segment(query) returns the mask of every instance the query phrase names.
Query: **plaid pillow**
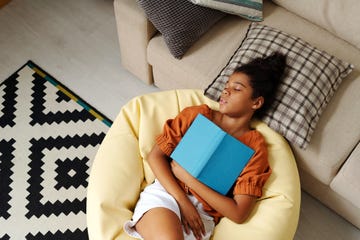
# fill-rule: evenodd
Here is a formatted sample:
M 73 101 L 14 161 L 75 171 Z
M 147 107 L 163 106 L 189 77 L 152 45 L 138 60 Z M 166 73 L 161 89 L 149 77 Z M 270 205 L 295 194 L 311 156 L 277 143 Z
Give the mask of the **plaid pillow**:
M 257 57 L 265 57 L 276 51 L 280 52 L 287 55 L 287 65 L 285 71 L 285 77 L 280 85 L 274 102 L 262 120 L 268 124 L 273 129 L 281 134 L 291 142 L 305 149 L 308 145 L 317 123 L 320 116 L 343 79 L 352 71 L 353 65 L 342 61 L 334 57 L 323 51 L 318 50 L 299 38 L 270 27 L 252 22 L 249 27 L 247 34 L 245 38 L 226 66 L 218 76 L 208 87 L 205 91 L 205 95 L 216 101 L 219 99 L 223 88 L 229 77 L 237 66 L 244 64 Z
M 226 13 L 212 9 L 196 5 L 186 0 L 168 0 L 164 1 L 154 0 L 137 0 L 138 3 L 145 12 L 148 18 L 162 35 L 167 46 L 171 54 L 177 59 L 181 59 L 187 50 L 207 31 L 219 20 L 226 15 Z

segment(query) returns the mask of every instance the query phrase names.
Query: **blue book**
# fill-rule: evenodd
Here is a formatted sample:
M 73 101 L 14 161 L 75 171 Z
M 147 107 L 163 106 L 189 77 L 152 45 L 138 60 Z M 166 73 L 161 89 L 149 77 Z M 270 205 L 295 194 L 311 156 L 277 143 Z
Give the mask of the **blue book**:
M 254 153 L 254 150 L 227 133 L 207 118 L 199 113 L 177 146 L 172 153 L 170 157 L 186 170 L 200 181 L 216 191 L 224 195 L 228 192 Z

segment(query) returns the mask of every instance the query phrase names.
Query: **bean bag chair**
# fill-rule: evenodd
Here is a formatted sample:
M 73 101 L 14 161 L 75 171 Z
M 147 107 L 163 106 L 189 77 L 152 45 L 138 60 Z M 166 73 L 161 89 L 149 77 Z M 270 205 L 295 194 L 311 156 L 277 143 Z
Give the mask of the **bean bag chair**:
M 218 104 L 204 96 L 201 90 L 174 90 L 147 94 L 133 99 L 122 108 L 99 148 L 91 168 L 87 193 L 87 221 L 89 237 L 93 240 L 122 239 L 130 239 L 123 230 L 124 221 L 131 219 L 135 205 L 143 188 L 154 181 L 154 176 L 146 161 L 148 155 L 154 144 L 155 136 L 161 133 L 164 124 L 167 119 L 175 117 L 182 109 L 188 106 L 206 103 L 213 108 L 217 108 Z M 226 218 L 222 218 L 214 230 L 213 240 L 248 239 L 257 240 L 286 240 L 293 239 L 298 223 L 300 204 L 300 185 L 298 172 L 295 160 L 290 147 L 284 138 L 268 127 L 265 123 L 253 120 L 252 126 L 262 133 L 268 145 L 270 165 L 273 171 L 271 176 L 265 184 L 262 197 L 258 199 L 255 207 L 247 221 L 242 224 L 236 224 Z

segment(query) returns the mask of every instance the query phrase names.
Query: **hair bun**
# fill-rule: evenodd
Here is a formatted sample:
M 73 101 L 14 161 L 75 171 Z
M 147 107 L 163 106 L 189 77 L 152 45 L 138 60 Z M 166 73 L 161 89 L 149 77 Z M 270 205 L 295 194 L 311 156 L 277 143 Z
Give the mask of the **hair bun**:
M 263 67 L 268 69 L 272 73 L 275 78 L 280 79 L 281 79 L 282 76 L 285 69 L 286 63 L 286 56 L 283 54 L 279 52 L 274 52 L 273 54 L 269 56 L 262 59 L 262 63 L 261 64 Z

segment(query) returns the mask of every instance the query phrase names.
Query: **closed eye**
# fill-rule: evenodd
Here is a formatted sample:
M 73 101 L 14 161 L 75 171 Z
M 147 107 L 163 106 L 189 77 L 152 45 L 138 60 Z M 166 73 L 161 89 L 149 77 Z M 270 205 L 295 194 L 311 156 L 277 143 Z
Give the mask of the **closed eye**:
M 232 87 L 232 89 L 236 91 L 240 91 L 243 90 L 244 86 L 243 88 L 242 84 L 234 83 Z

